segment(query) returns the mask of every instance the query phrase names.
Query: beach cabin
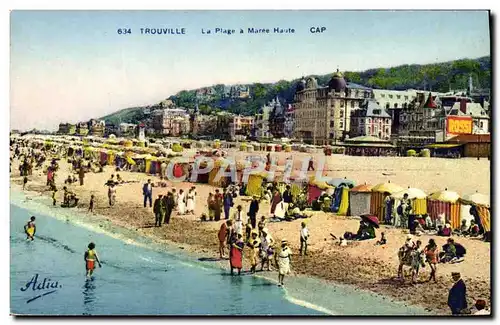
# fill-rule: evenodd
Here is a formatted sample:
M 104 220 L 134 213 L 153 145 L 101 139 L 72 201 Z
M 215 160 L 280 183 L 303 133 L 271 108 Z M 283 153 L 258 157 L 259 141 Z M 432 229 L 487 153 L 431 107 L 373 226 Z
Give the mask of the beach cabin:
M 466 220 L 469 227 L 471 220 L 478 221 L 471 212 L 473 207 L 478 205 L 487 207 L 488 209 L 490 206 L 490 197 L 486 195 L 477 192 L 467 195 L 463 196 L 460 200 L 461 208 L 461 220 Z
M 387 183 L 383 183 L 376 185 L 372 189 L 370 203 L 370 213 L 377 216 L 380 221 L 384 221 L 387 211 L 385 201 L 385 193 L 389 193 L 389 195 L 399 192 L 403 190 L 403 188 L 399 186 L 388 181 Z
M 372 186 L 365 183 L 366 184 L 359 185 L 354 187 L 350 190 L 349 195 L 350 215 L 353 216 L 362 216 L 360 215 L 370 214 L 370 206 Z
M 400 201 L 404 198 L 404 194 L 408 194 L 408 198 L 411 200 L 412 208 L 412 213 L 416 215 L 422 215 L 427 214 L 427 194 L 423 191 L 419 189 L 415 188 L 408 187 L 408 188 L 396 193 L 394 193 L 390 196 L 394 199 L 395 204 L 394 205 L 394 211 L 400 205 Z
M 428 213 L 432 220 L 434 221 L 442 215 L 446 216 L 445 217 L 445 221 L 451 225 L 452 229 L 460 228 L 461 224 L 461 205 L 459 201 L 460 197 L 456 192 L 446 190 L 432 193 L 429 197 L 427 201 L 427 207 Z

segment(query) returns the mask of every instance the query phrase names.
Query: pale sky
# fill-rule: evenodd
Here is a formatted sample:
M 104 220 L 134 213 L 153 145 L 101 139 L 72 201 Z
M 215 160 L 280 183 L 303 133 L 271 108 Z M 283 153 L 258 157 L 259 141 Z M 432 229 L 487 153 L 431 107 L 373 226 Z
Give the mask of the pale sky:
M 282 79 L 292 79 L 311 74 L 325 74 L 337 70 L 360 71 L 371 68 L 440 62 L 463 58 L 475 58 L 491 54 L 488 11 L 273 11 L 189 11 L 14 11 L 11 15 L 11 128 L 25 130 L 33 128 L 55 130 L 60 122 L 77 122 L 99 117 L 127 107 L 154 104 L 184 89 L 192 89 L 219 83 L 231 84 L 236 83 L 273 82 Z M 140 28 L 185 28 L 186 35 L 141 35 Z M 272 29 L 276 27 L 295 29 L 295 34 L 282 34 L 254 35 L 246 33 L 248 27 Z M 218 28 L 237 29 L 234 35 L 202 35 L 201 30 Z M 310 27 L 327 27 L 324 33 L 310 33 Z M 131 28 L 132 34 L 118 35 L 117 28 Z M 240 27 L 245 30 L 245 34 L 239 34 Z

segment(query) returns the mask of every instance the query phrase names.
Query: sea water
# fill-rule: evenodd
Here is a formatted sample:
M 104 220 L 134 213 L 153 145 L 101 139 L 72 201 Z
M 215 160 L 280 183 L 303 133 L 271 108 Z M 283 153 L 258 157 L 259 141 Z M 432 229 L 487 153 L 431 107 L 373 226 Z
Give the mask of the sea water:
M 27 199 L 19 193 L 11 193 L 10 233 L 11 253 L 11 313 L 25 315 L 395 315 L 426 314 L 423 309 L 403 305 L 366 292 L 360 292 L 345 286 L 334 286 L 315 279 L 303 278 L 286 278 L 286 288 L 281 288 L 265 277 L 248 275 L 233 276 L 213 263 L 200 261 L 194 256 L 156 244 L 132 231 L 113 226 L 110 222 L 81 214 L 73 210 L 48 207 L 43 197 Z M 96 250 L 103 263 L 102 268 L 97 267 L 94 276 L 89 280 L 85 275 L 84 253 L 89 242 L 96 242 Z M 32 214 L 36 216 L 37 233 L 34 241 L 27 241 L 22 228 Z

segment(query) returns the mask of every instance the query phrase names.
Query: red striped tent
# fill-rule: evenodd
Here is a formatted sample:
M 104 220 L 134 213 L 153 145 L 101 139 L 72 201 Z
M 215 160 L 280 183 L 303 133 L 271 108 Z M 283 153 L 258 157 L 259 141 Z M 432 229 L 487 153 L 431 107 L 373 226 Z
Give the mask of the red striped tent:
M 432 193 L 429 197 L 427 203 L 427 210 L 429 215 L 434 222 L 439 216 L 444 214 L 447 223 L 450 223 L 452 229 L 458 229 L 461 225 L 461 205 L 459 201 L 459 196 L 456 192 L 448 191 L 446 188 L 444 191 L 440 191 Z

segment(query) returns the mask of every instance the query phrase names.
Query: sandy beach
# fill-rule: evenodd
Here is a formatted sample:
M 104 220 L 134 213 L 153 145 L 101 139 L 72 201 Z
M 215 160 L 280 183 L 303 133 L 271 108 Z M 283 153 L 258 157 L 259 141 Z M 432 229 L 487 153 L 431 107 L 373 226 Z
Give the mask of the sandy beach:
M 417 285 L 411 285 L 408 277 L 403 285 L 397 278 L 397 250 L 403 245 L 406 235 L 404 231 L 383 226 L 377 232 L 377 236 L 384 230 L 389 243 L 384 246 L 375 246 L 375 240 L 356 242 L 342 248 L 331 238 L 330 233 L 340 237 L 345 231 L 356 232 L 360 220 L 354 217 L 344 217 L 322 212 L 312 212 L 313 216 L 307 221 L 311 236 L 308 256 L 295 255 L 292 261 L 292 272 L 342 283 L 350 284 L 412 304 L 426 307 L 434 313 L 446 315 L 450 314 L 446 303 L 449 289 L 452 285 L 451 272 L 459 271 L 467 286 L 468 297 L 470 306 L 478 298 L 490 299 L 490 243 L 456 236 L 455 240 L 467 248 L 466 260 L 457 264 L 439 264 L 437 271 L 438 283 L 425 282 L 429 276 L 429 265 L 422 269 Z M 111 208 L 107 205 L 107 188 L 104 184 L 114 171 L 113 167 L 107 165 L 103 173 L 86 173 L 84 187 L 74 184 L 68 187 L 80 197 L 79 208 L 87 209 L 91 193 L 96 197 L 95 213 L 105 216 L 118 225 L 133 229 L 143 235 L 170 242 L 209 257 L 218 257 L 218 247 L 217 232 L 222 222 L 199 222 L 200 215 L 207 212 L 206 203 L 209 192 L 214 192 L 214 187 L 205 184 L 181 183 L 168 182 L 168 188 L 153 188 L 153 200 L 160 194 L 165 194 L 173 187 L 186 190 L 195 185 L 197 190 L 196 210 L 193 215 L 179 216 L 174 212 L 170 225 L 159 228 L 154 228 L 154 216 L 151 209 L 143 207 L 142 185 L 148 179 L 158 182 L 160 178 L 140 173 L 118 172 L 124 180 L 134 182 L 118 185 L 117 190 L 117 204 Z M 417 187 L 428 193 L 446 188 L 462 195 L 477 192 L 490 195 L 490 161 L 485 159 L 450 159 L 403 157 L 359 157 L 335 155 L 326 158 L 327 176 L 351 179 L 359 183 L 377 184 L 388 180 L 403 187 Z M 268 227 L 275 240 L 289 239 L 293 253 L 298 253 L 300 220 L 290 222 L 268 223 Z M 50 196 L 42 169 L 35 169 L 27 185 L 27 190 L 39 192 Z M 59 190 L 57 194 L 58 205 L 62 200 L 62 188 L 66 177 L 71 173 L 70 166 L 65 160 L 61 160 L 56 183 Z M 311 155 L 304 153 L 282 153 L 272 153 L 282 166 L 286 159 L 293 155 L 295 168 L 299 168 L 301 158 Z M 17 169 L 19 161 L 13 161 L 11 177 L 12 183 L 21 184 L 22 180 Z M 445 237 L 422 235 L 419 239 L 425 245 L 430 238 L 434 238 L 439 247 L 445 243 Z M 229 150 L 228 155 L 240 159 L 248 155 L 266 155 L 262 152 L 246 153 Z M 237 197 L 234 207 L 241 203 L 244 212 L 248 211 L 249 202 L 246 197 Z M 269 203 L 261 203 L 258 215 L 269 217 Z M 244 267 L 248 270 L 248 259 L 244 259 Z

